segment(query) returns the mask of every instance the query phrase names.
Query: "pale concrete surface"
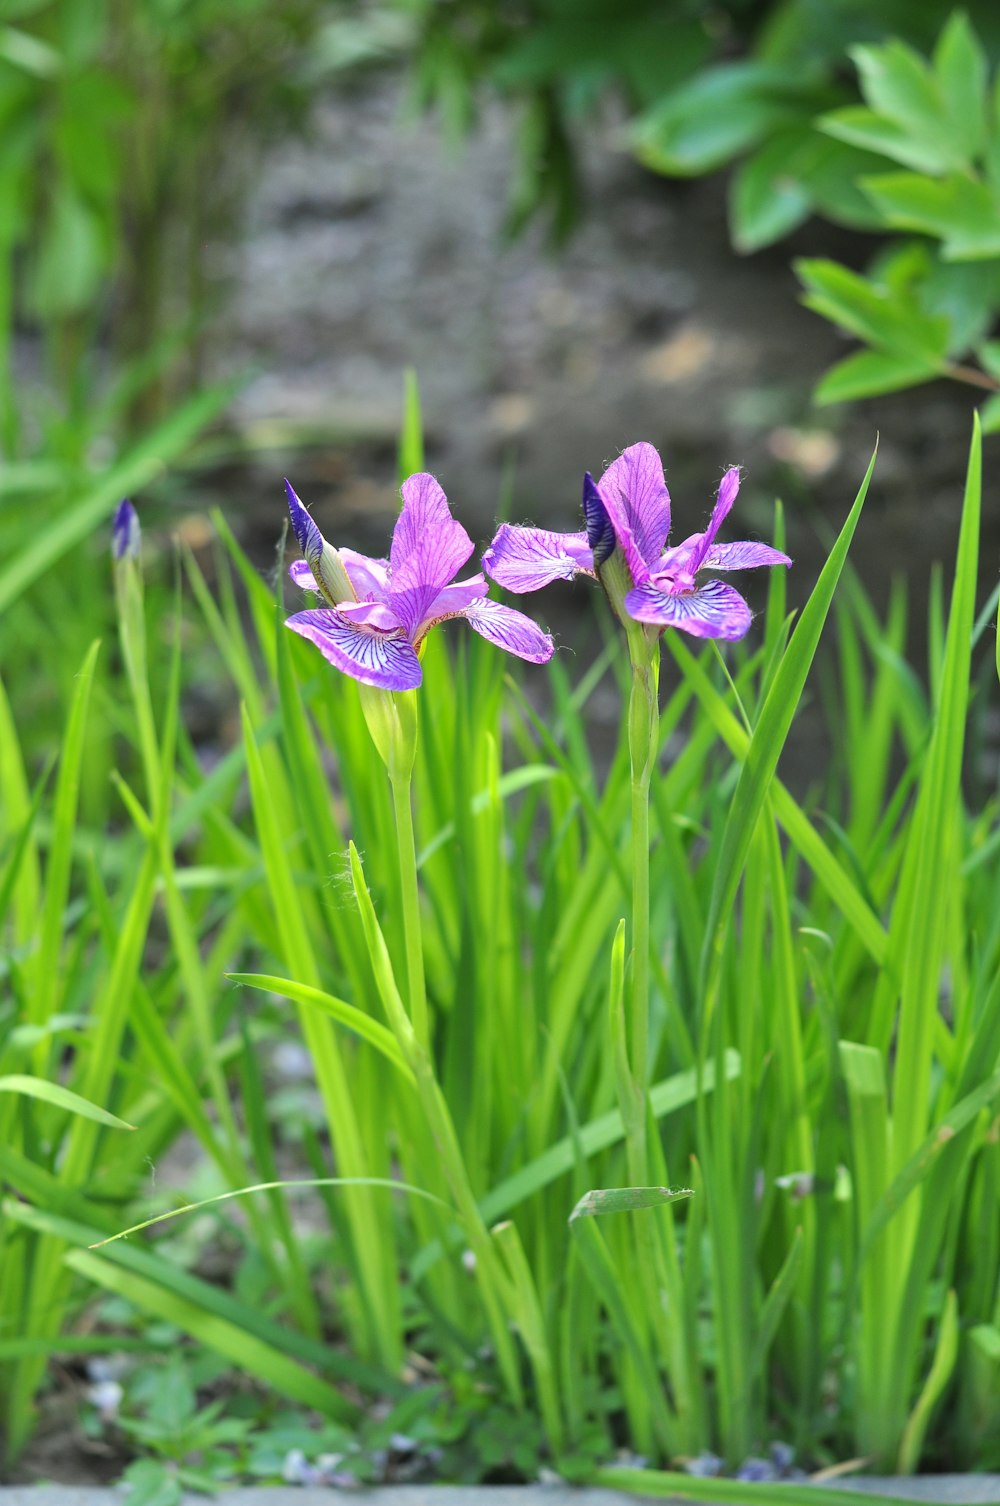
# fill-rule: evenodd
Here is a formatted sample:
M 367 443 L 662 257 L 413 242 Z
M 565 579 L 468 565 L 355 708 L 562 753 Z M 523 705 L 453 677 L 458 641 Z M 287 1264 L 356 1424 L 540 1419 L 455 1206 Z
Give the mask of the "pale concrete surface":
M 358 1506 L 622 1506 L 629 1501 L 649 1499 L 599 1488 L 577 1490 L 564 1486 L 488 1487 L 428 1486 L 413 1485 L 337 1493 L 329 1488 L 295 1487 L 237 1488 L 212 1498 L 224 1506 L 330 1506 L 338 1494 L 344 1503 L 353 1502 Z M 829 1490 L 849 1489 L 884 1498 L 927 1502 L 934 1506 L 1000 1506 L 1000 1475 L 943 1475 L 912 1478 L 847 1477 L 826 1483 Z M 33 1486 L 0 1487 L 0 1506 L 121 1506 L 124 1492 L 104 1487 Z M 781 1486 L 760 1490 L 761 1506 L 768 1506 L 780 1496 Z M 205 1506 L 209 1498 L 188 1493 L 184 1498 L 184 1506 Z

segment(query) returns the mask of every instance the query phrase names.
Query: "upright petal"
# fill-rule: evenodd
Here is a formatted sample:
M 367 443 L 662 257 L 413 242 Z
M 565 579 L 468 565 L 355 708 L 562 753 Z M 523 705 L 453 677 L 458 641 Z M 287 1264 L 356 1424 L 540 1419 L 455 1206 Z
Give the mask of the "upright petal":
M 648 443 L 638 443 L 627 448 L 605 471 L 598 484 L 601 495 L 634 580 L 638 583 L 644 580 L 662 552 L 670 529 L 670 498 L 664 479 L 662 462 L 654 446 Z
M 431 572 L 438 576 L 439 588 L 450 580 L 472 552 L 472 543 L 464 528 L 451 514 L 444 492 L 434 477 L 424 473 L 417 473 L 402 483 L 403 506 L 395 527 L 390 552 L 390 563 L 395 584 L 407 588 L 430 579 Z M 405 571 L 406 579 L 401 583 L 399 577 Z
M 752 622 L 752 614 L 747 603 L 735 589 L 719 580 L 710 580 L 695 591 L 675 593 L 660 591 L 651 580 L 627 594 L 625 601 L 626 610 L 638 621 L 666 627 L 678 628 L 696 637 L 735 640 L 745 636 Z
M 390 555 L 390 574 L 386 598 L 415 642 L 433 601 L 468 559 L 474 547 L 466 529 L 451 516 L 443 491 L 433 477 L 419 473 L 403 483 L 404 506 L 394 532 Z
M 593 556 L 585 533 L 561 533 L 530 527 L 519 527 L 503 524 L 482 557 L 483 566 L 487 574 L 501 586 L 517 595 L 540 589 L 558 579 L 570 580 L 578 573 L 595 574 Z
M 516 656 L 534 663 L 546 663 L 555 651 L 551 636 L 543 632 L 533 620 L 516 610 L 486 598 L 468 606 L 461 614 L 474 630 L 489 641 Z
M 702 562 L 702 569 L 739 570 L 778 565 L 789 566 L 793 563 L 790 558 L 773 547 L 752 541 L 740 541 L 724 544 L 712 544 Z
M 714 543 L 718 530 L 732 508 L 739 490 L 740 482 L 739 467 L 730 467 L 723 476 L 709 523 L 701 539 L 701 544 L 696 548 L 691 567 L 695 571 L 703 567 L 707 556 Z
M 286 626 L 315 644 L 327 660 L 343 672 L 366 684 L 389 690 L 405 690 L 417 687 L 423 677 L 415 650 L 401 633 L 386 634 L 357 626 L 336 610 L 322 608 L 299 613 L 287 619 Z

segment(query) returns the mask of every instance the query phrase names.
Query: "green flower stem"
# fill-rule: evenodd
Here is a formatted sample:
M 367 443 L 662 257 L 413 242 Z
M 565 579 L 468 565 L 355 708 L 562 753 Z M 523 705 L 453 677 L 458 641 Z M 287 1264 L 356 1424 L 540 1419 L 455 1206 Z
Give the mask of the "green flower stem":
M 645 1184 L 648 1169 L 646 1096 L 649 1077 L 649 811 L 649 790 L 658 744 L 658 643 L 642 630 L 628 632 L 632 677 L 628 714 L 628 727 L 631 773 L 632 913 L 631 918 L 631 974 L 628 992 L 628 1030 L 631 1085 L 631 1103 L 623 1107 L 628 1133 L 630 1175 L 637 1184 Z
M 411 775 L 408 771 L 391 779 L 399 866 L 407 977 L 407 996 L 411 1020 L 417 1041 L 426 1051 L 429 1043 L 429 1026 L 424 965 L 415 844 L 411 800 Z

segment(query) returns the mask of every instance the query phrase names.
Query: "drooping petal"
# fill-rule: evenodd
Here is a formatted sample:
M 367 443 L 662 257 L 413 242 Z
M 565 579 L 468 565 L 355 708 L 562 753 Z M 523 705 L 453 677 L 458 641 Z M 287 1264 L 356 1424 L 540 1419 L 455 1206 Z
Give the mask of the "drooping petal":
M 403 626 L 396 617 L 392 610 L 386 603 L 380 601 L 347 602 L 337 608 L 338 614 L 350 622 L 383 633 L 401 632 Z
M 294 584 L 302 589 L 311 591 L 320 594 L 320 589 L 314 576 L 307 562 L 303 561 L 295 561 L 288 567 L 288 573 Z
M 645 579 L 663 550 L 670 526 L 670 498 L 664 479 L 662 462 L 654 446 L 644 442 L 629 446 L 605 471 L 598 484 L 601 495 L 634 580 L 638 583 Z
M 517 610 L 507 607 L 487 597 L 467 607 L 461 614 L 474 630 L 489 641 L 516 656 L 534 663 L 547 663 L 554 651 L 554 641 L 533 620 Z
M 589 471 L 584 473 L 582 503 L 586 527 L 586 534 L 595 567 L 604 563 L 610 556 L 617 544 L 614 528 L 597 485 Z
M 487 574 L 505 589 L 521 594 L 537 590 L 559 579 L 569 580 L 578 573 L 595 574 L 593 556 L 585 533 L 560 533 L 532 527 L 519 527 L 503 524 L 482 557 L 483 566 Z
M 366 684 L 389 690 L 415 689 L 421 682 L 422 676 L 419 661 L 411 645 L 401 633 L 387 634 L 356 626 L 339 611 L 324 608 L 301 612 L 287 619 L 286 626 L 314 643 L 327 660 L 345 673 Z
M 717 497 L 709 523 L 701 538 L 701 544 L 696 548 L 692 566 L 693 570 L 701 569 L 704 564 L 708 553 L 714 544 L 718 530 L 732 508 L 739 490 L 740 482 L 739 467 L 731 467 L 725 473 L 720 484 Z
M 709 549 L 702 563 L 702 569 L 739 570 L 778 565 L 789 566 L 793 563 L 790 558 L 773 547 L 752 541 L 740 541 L 724 544 L 713 544 Z
M 748 604 L 734 588 L 719 580 L 710 580 L 696 590 L 676 593 L 659 590 L 651 579 L 627 594 L 625 601 L 626 610 L 638 621 L 680 629 L 696 637 L 735 640 L 744 637 L 750 627 L 752 614 Z
M 468 606 L 486 597 L 488 588 L 485 577 L 481 572 L 464 580 L 451 583 L 441 591 L 428 608 L 423 626 L 424 631 L 439 622 L 463 613 Z
M 389 562 L 385 559 L 369 557 L 348 548 L 342 548 L 339 553 L 359 599 L 383 599 L 388 583 Z

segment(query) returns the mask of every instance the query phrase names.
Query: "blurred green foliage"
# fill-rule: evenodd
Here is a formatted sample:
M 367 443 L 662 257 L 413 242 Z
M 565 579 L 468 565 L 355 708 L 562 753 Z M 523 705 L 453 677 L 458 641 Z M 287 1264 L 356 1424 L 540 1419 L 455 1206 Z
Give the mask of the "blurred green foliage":
M 39 330 L 44 348 L 44 375 L 65 417 L 81 414 L 92 398 L 97 359 L 113 368 L 160 350 L 160 376 L 178 351 L 160 346 L 168 331 L 179 345 L 197 328 L 205 307 L 204 247 L 234 213 L 255 142 L 302 107 L 309 95 L 299 64 L 328 9 L 315 0 L 161 0 L 7 0 L 0 10 L 0 444 L 8 458 L 21 455 L 33 428 L 12 366 L 14 334 Z M 156 410 L 160 381 L 140 371 L 132 406 L 142 418 Z
M 419 37 L 413 68 L 417 99 L 438 109 L 451 133 L 467 128 L 484 91 L 495 90 L 516 102 L 521 121 L 510 200 L 509 228 L 516 232 L 534 215 L 546 215 L 557 242 L 572 229 L 582 202 L 577 164 L 579 141 L 613 95 L 627 111 L 626 140 L 640 162 L 665 176 L 690 178 L 730 167 L 729 214 L 733 246 L 746 254 L 778 241 L 816 213 L 844 227 L 890 236 L 865 279 L 829 261 L 799 264 L 808 305 L 864 342 L 868 348 L 838 365 L 819 385 L 821 403 L 886 392 L 946 374 L 995 393 L 1000 379 L 1000 352 L 987 341 L 1000 304 L 1000 96 L 990 74 L 1000 56 L 1000 12 L 992 0 L 976 0 L 952 14 L 936 0 L 756 0 L 728 0 L 712 7 L 695 0 L 524 0 L 498 5 L 478 0 L 398 0 L 404 10 L 419 13 Z M 983 415 L 986 429 L 1000 428 L 1000 403 L 990 401 Z

